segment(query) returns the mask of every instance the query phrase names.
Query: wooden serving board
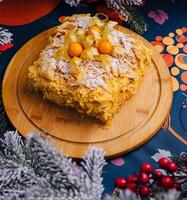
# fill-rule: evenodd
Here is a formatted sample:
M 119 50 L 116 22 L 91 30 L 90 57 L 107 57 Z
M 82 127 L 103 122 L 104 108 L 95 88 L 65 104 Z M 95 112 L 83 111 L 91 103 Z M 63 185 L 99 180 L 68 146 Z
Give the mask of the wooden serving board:
M 4 77 L 2 90 L 4 106 L 11 121 L 18 131 L 25 136 L 32 131 L 37 131 L 42 132 L 45 136 L 50 135 L 56 146 L 63 150 L 64 154 L 72 157 L 79 158 L 83 156 L 87 148 L 93 146 L 105 148 L 107 158 L 112 157 L 131 151 L 149 140 L 159 129 L 162 125 L 170 110 L 172 99 L 172 84 L 170 74 L 164 61 L 161 55 L 153 48 L 151 44 L 144 39 L 128 29 L 118 26 L 117 28 L 124 32 L 139 38 L 147 46 L 153 51 L 152 61 L 146 71 L 143 82 L 138 91 L 122 108 L 114 117 L 112 126 L 108 128 L 104 128 L 94 120 L 88 118 L 82 119 L 76 111 L 63 108 L 55 104 L 43 99 L 41 95 L 27 91 L 26 84 L 26 77 L 27 69 L 37 57 L 41 49 L 45 47 L 49 35 L 51 35 L 54 29 L 50 29 L 38 35 L 25 44 L 14 56 L 8 66 Z

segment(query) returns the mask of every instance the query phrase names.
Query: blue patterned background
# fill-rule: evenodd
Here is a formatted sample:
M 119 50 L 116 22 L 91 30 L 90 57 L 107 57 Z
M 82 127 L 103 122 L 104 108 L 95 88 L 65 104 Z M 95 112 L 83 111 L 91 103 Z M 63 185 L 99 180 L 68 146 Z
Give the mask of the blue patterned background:
M 110 193 L 114 190 L 114 178 L 118 177 L 127 176 L 139 170 L 141 163 L 146 161 L 152 163 L 155 168 L 156 166 L 156 161 L 160 157 L 183 152 L 187 150 L 187 81 L 187 72 L 187 51 L 184 47 L 175 49 L 177 53 L 168 50 L 167 45 L 163 43 L 163 39 L 168 36 L 169 33 L 173 33 L 174 37 L 169 37 L 174 39 L 174 46 L 180 43 L 184 46 L 187 45 L 187 35 L 185 32 L 185 27 L 187 31 L 187 4 L 186 0 L 177 0 L 173 5 L 170 1 L 152 0 L 147 0 L 144 6 L 139 9 L 140 11 L 147 21 L 149 25 L 148 31 L 143 36 L 149 41 L 156 41 L 156 36 L 161 36 L 162 40 L 155 44 L 161 48 L 160 53 L 167 54 L 166 59 L 173 57 L 173 62 L 170 60 L 167 61 L 171 63 L 170 70 L 178 71 L 178 74 L 172 72 L 172 76 L 174 80 L 174 96 L 172 108 L 170 114 L 163 128 L 148 142 L 136 150 L 114 160 L 108 161 L 108 164 L 105 166 L 103 175 L 104 179 L 105 192 Z M 0 76 L 1 80 L 8 64 L 12 57 L 21 46 L 30 39 L 41 32 L 60 23 L 59 18 L 60 16 L 69 15 L 77 13 L 90 13 L 94 14 L 96 12 L 95 8 L 72 8 L 61 2 L 54 10 L 47 15 L 29 24 L 18 26 L 10 26 L 0 25 L 4 29 L 8 29 L 13 35 L 13 47 L 5 51 L 0 52 Z M 183 70 L 180 66 L 180 63 L 176 64 L 177 60 L 176 55 L 181 54 L 183 65 Z M 183 34 L 184 42 L 178 42 L 177 40 Z M 12 129 L 11 124 L 9 129 Z M 174 70 L 173 67 L 178 68 Z M 182 34 L 180 30 L 182 30 Z

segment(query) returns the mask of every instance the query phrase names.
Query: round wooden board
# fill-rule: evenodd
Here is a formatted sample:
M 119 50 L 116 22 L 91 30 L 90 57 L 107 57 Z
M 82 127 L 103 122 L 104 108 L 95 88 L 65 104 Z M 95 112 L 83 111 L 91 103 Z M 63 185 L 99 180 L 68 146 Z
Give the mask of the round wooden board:
M 107 158 L 116 156 L 131 151 L 144 143 L 156 133 L 162 125 L 170 110 L 172 99 L 172 84 L 170 74 L 162 57 L 152 46 L 152 45 L 140 36 L 128 29 L 118 26 L 119 30 L 137 37 L 148 47 L 153 51 L 152 61 L 146 71 L 143 82 L 138 91 L 122 108 L 114 117 L 112 126 L 108 128 L 104 128 L 93 120 L 88 118 L 82 119 L 76 111 L 66 109 L 43 99 L 39 94 L 28 92 L 26 88 L 26 75 L 28 67 L 37 57 L 41 49 L 45 47 L 48 37 L 53 32 L 54 28 L 48 30 L 38 35 L 25 44 L 15 55 L 9 64 L 6 71 L 3 82 L 3 87 L 2 92 L 5 109 L 11 121 L 18 131 L 25 136 L 32 131 L 37 131 L 41 132 L 45 135 L 50 135 L 56 146 L 63 150 L 64 154 L 75 158 L 79 158 L 83 156 L 87 148 L 93 146 L 105 148 Z

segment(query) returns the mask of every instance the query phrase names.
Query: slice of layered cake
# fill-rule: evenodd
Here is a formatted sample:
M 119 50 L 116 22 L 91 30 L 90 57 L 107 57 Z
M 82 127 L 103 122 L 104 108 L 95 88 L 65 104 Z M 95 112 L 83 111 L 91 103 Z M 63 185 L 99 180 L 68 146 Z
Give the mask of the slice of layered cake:
M 96 118 L 108 125 L 111 121 L 113 116 L 127 100 L 131 96 L 137 92 L 139 86 L 142 81 L 145 70 L 151 59 L 151 52 L 140 40 L 135 38 L 116 29 L 117 22 L 108 21 L 104 23 L 96 17 L 92 17 L 89 15 L 74 15 L 70 17 L 66 17 L 64 23 L 56 28 L 55 34 L 50 37 L 50 43 L 41 52 L 38 58 L 28 69 L 28 87 L 33 90 L 41 92 L 45 98 L 62 106 L 67 106 L 75 109 L 79 112 Z

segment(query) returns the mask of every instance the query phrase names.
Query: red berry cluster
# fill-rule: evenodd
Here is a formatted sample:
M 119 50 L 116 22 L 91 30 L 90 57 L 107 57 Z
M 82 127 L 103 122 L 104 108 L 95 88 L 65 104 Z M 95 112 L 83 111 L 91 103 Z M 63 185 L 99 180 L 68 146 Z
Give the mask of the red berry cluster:
M 146 197 L 151 194 L 152 190 L 151 189 L 153 185 L 157 185 L 157 187 L 159 187 L 163 189 L 169 189 L 174 188 L 178 190 L 180 190 L 180 184 L 176 181 L 174 176 L 173 173 L 174 173 L 178 170 L 178 166 L 173 162 L 167 158 L 164 157 L 159 160 L 158 164 L 160 168 L 164 169 L 166 171 L 167 175 L 163 175 L 163 173 L 162 172 L 158 170 L 154 170 L 151 164 L 147 162 L 146 162 L 141 165 L 141 169 L 140 172 L 132 176 L 130 176 L 126 178 L 116 178 L 115 181 L 115 186 L 120 189 L 129 189 L 134 192 L 138 193 L 141 197 Z
M 167 158 L 164 157 L 160 159 L 158 163 L 160 167 L 160 168 L 165 169 L 165 171 L 171 174 L 175 173 L 176 171 L 177 173 L 178 168 L 177 164 L 173 162 Z M 174 188 L 178 190 L 180 190 L 180 184 L 175 181 L 174 176 L 168 175 L 164 176 L 162 176 L 160 180 L 161 186 L 166 189 Z

